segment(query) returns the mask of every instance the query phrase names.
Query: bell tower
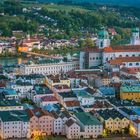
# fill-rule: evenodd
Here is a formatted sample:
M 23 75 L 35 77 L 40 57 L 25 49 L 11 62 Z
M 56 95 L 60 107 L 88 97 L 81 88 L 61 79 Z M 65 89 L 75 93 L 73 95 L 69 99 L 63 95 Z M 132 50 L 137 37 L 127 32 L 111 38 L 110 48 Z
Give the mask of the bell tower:
M 132 45 L 140 45 L 140 39 L 139 32 L 139 28 L 133 28 L 132 31 L 131 44 Z
M 96 44 L 99 48 L 99 49 L 103 49 L 110 46 L 110 41 L 108 32 L 106 31 L 104 27 L 99 31 L 98 36 L 98 38 Z

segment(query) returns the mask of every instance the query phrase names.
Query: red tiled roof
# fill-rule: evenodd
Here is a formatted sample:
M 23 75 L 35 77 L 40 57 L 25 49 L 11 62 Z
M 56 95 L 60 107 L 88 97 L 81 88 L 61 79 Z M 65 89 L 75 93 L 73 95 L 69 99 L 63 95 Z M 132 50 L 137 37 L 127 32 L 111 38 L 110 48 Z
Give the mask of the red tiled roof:
M 136 74 L 136 72 L 140 72 L 140 69 L 138 68 L 132 67 L 134 68 L 128 68 L 124 67 L 120 70 L 129 74 Z M 137 79 L 136 76 L 135 78 Z M 135 69 L 136 69 L 136 70 L 135 71 Z M 131 78 L 132 78 L 132 77 L 131 76 Z
M 23 43 L 21 47 L 28 47 L 28 45 L 24 44 Z
M 116 34 L 116 32 L 114 28 L 108 28 L 108 32 L 111 33 Z
M 112 76 L 116 76 L 119 77 L 120 76 L 120 72 L 112 72 Z
M 140 45 L 128 45 L 124 46 L 114 46 L 110 47 L 112 46 L 108 47 L 104 48 L 105 49 L 100 49 L 97 47 L 89 48 L 89 47 L 84 49 L 83 51 L 88 52 L 102 52 L 103 51 L 107 53 L 116 52 L 140 52 Z
M 36 116 L 36 113 L 39 112 L 38 118 L 39 117 L 40 117 L 44 115 L 45 115 L 43 111 L 39 108 L 35 109 L 32 109 L 34 110 L 30 109 L 26 110 L 30 118 L 33 118 L 31 117 Z
M 110 64 L 113 65 L 117 65 L 115 64 L 119 65 L 123 63 L 124 62 L 139 62 L 140 60 L 140 56 L 138 57 L 120 57 L 109 61 Z
M 62 80 L 67 80 L 67 78 L 60 76 L 62 75 L 56 74 L 58 75 L 50 75 L 46 76 L 49 77 L 47 78 L 53 81 L 55 83 L 59 83 L 61 79 Z
M 112 107 L 108 102 L 104 101 L 100 102 L 101 101 L 96 101 L 93 106 L 93 108 L 96 108 L 94 109 L 99 108 L 108 108 Z
M 36 109 L 28 109 L 26 110 L 30 118 L 32 118 L 34 116 L 39 117 L 37 118 L 44 116 L 52 116 L 49 112 L 41 109 L 42 108 L 38 108 Z
M 137 119 L 133 121 L 136 123 L 140 123 L 140 120 L 139 119 Z
M 65 101 L 65 105 L 68 107 L 71 107 L 80 106 L 80 102 L 78 101 Z
M 71 88 L 67 85 L 54 85 L 53 87 L 57 89 L 69 89 Z
M 57 101 L 57 99 L 53 96 L 44 96 L 46 97 L 41 97 L 41 100 L 46 102 Z
M 37 39 L 29 39 L 31 40 L 26 40 L 25 43 L 30 43 L 35 42 L 39 42 L 39 40 Z
M 6 83 L 2 82 L 4 83 L 0 83 L 0 88 L 6 87 Z
M 120 46 L 110 47 L 106 47 L 104 50 L 104 52 L 108 53 L 113 52 L 140 52 L 140 45 L 130 45 L 126 46 Z
M 71 72 L 69 72 L 67 73 L 69 78 L 77 78 L 85 80 L 88 78 L 86 76 L 81 74 L 82 73 L 77 74 L 73 71 Z
M 111 86 L 119 88 L 121 87 L 121 83 L 111 83 Z

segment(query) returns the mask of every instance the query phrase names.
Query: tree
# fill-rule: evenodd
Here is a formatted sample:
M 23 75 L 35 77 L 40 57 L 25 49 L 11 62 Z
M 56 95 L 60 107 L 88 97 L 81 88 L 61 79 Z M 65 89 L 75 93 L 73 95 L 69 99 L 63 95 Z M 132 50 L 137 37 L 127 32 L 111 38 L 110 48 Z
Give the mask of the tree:
M 115 35 L 112 41 L 112 45 L 116 45 L 118 42 L 122 40 L 122 39 L 121 35 L 117 34 L 118 35 Z
M 34 48 L 33 47 L 32 52 L 38 53 L 39 51 L 39 49 L 38 48 Z
M 85 46 L 88 47 L 94 47 L 94 44 L 91 38 L 86 38 L 85 42 Z
M 6 0 L 8 1 L 4 1 L 4 8 L 5 6 L 4 10 L 5 12 L 11 14 L 9 15 L 17 14 L 15 15 L 22 13 L 22 7 L 19 1 L 17 0 Z
M 83 48 L 85 45 L 85 41 L 83 40 L 79 40 L 78 43 L 80 48 Z

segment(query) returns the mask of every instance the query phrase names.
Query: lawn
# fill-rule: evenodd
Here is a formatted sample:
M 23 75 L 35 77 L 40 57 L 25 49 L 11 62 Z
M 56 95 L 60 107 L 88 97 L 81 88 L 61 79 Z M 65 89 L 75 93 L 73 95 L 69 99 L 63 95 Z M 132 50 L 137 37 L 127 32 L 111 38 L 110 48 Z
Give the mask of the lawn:
M 94 11 L 93 9 L 91 10 L 85 8 L 81 6 L 69 5 L 55 4 L 47 4 L 43 3 L 45 4 L 39 3 L 31 3 L 33 2 L 25 3 L 25 2 L 21 4 L 25 7 L 33 7 L 33 6 L 37 7 L 41 7 L 46 9 L 50 11 L 59 11 L 60 10 L 68 12 L 72 10 L 77 11 L 85 12 Z
M 48 4 L 50 5 L 45 5 L 41 6 L 43 7 L 50 11 L 60 11 L 58 10 L 67 11 L 68 12 L 72 10 L 77 11 L 85 12 L 90 11 L 82 7 L 78 6 L 62 5 L 52 4 Z

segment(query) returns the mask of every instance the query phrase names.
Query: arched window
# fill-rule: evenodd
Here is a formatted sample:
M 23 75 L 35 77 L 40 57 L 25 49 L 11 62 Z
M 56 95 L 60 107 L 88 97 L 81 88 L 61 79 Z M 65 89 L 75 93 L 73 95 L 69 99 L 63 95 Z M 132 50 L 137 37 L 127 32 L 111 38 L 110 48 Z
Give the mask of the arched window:
M 132 66 L 132 63 L 129 63 L 129 66 Z
M 136 63 L 136 66 L 139 66 L 139 63 Z
M 101 41 L 101 48 L 103 48 L 103 41 Z

